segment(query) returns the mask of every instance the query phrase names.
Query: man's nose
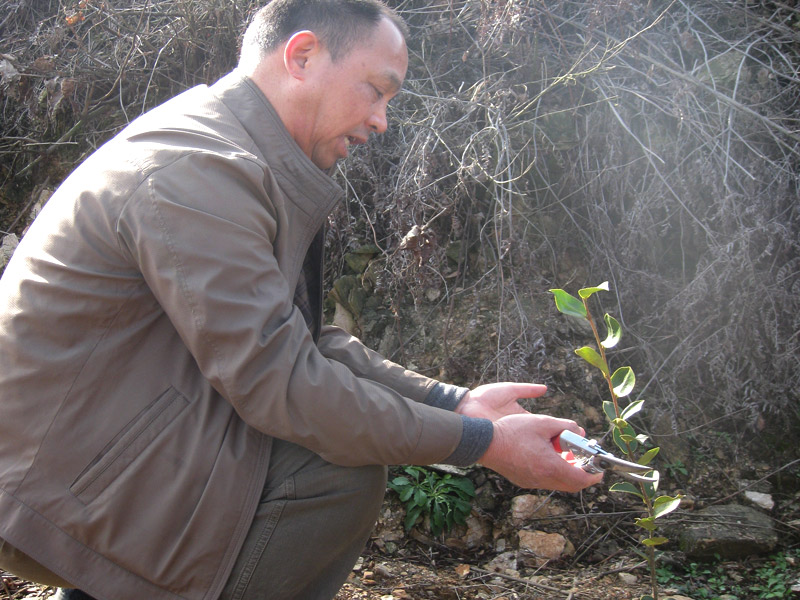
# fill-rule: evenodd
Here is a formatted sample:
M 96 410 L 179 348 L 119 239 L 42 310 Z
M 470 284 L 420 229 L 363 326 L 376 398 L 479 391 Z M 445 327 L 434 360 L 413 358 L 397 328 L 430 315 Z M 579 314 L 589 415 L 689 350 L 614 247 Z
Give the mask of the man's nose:
M 368 119 L 367 124 L 373 132 L 381 134 L 386 131 L 388 127 L 386 112 L 386 105 L 384 104 L 375 110 Z

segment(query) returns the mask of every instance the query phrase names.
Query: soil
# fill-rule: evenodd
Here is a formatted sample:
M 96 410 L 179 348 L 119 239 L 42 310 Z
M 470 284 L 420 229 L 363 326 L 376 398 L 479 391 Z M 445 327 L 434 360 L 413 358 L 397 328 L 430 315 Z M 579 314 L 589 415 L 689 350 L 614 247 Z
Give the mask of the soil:
M 617 570 L 596 568 L 575 570 L 549 569 L 533 581 L 489 572 L 463 562 L 446 560 L 439 566 L 403 560 L 394 560 L 378 555 L 365 555 L 337 596 L 335 600 L 417 600 L 430 599 L 453 600 L 480 599 L 505 600 L 531 600 L 569 598 L 588 598 L 598 600 L 625 600 L 638 598 L 649 589 L 644 585 L 623 583 L 618 576 L 619 572 L 635 572 L 637 563 L 623 564 Z M 56 591 L 52 588 L 40 586 L 3 575 L 4 589 L 0 594 L 2 600 L 28 600 L 51 597 Z
M 608 494 L 606 485 L 590 488 L 579 495 L 558 494 L 550 500 L 567 509 L 567 514 L 536 522 L 536 527 L 561 532 L 576 544 L 575 554 L 538 566 L 520 564 L 516 569 L 497 568 L 498 538 L 514 539 L 517 529 L 510 523 L 508 506 L 511 497 L 523 491 L 511 487 L 499 477 L 488 472 L 485 483 L 495 490 L 496 507 L 486 509 L 476 506 L 474 512 L 491 522 L 495 540 L 470 549 L 463 544 L 464 529 L 457 529 L 448 536 L 432 539 L 421 524 L 406 534 L 402 530 L 403 509 L 393 492 L 389 492 L 373 536 L 335 600 L 562 600 L 581 599 L 604 600 L 634 600 L 651 593 L 648 566 L 635 551 L 634 530 L 629 512 L 632 507 L 624 494 Z M 800 597 L 789 585 L 800 586 L 800 555 L 796 550 L 800 528 L 800 492 L 786 493 L 785 489 L 774 494 L 777 504 L 772 516 L 783 540 L 773 557 L 750 557 L 736 561 L 701 563 L 690 561 L 672 546 L 658 559 L 658 565 L 672 574 L 659 588 L 659 598 L 693 599 L 752 600 Z M 26 600 L 51 597 L 55 590 L 25 582 L 4 574 L 0 600 Z M 726 482 L 710 471 L 718 466 L 710 463 L 696 479 L 707 482 L 707 494 L 699 497 L 687 492 L 687 497 L 699 506 L 725 500 Z M 780 577 L 783 587 L 776 586 L 772 593 L 758 589 L 759 581 L 768 584 Z M 674 519 L 691 518 L 691 505 L 679 511 Z M 781 569 L 774 567 L 776 555 L 784 557 Z
M 546 599 L 589 598 L 599 600 L 626 600 L 640 597 L 650 589 L 642 583 L 643 578 L 635 576 L 637 583 L 626 583 L 619 579 L 619 572 L 632 573 L 640 563 L 624 561 L 615 569 L 588 568 L 582 569 L 555 568 L 543 570 L 540 575 L 525 579 L 520 577 L 490 572 L 463 562 L 449 561 L 438 567 L 402 561 L 387 561 L 380 556 L 367 559 L 365 568 L 354 572 L 335 600 L 419 600 L 430 598 L 446 600 L 477 599 L 535 600 Z

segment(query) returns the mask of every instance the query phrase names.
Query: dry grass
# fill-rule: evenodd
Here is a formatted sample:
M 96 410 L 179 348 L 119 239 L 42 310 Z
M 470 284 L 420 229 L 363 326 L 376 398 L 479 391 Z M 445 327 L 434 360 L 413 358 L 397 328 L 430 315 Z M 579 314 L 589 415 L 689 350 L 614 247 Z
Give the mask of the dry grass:
M 615 292 L 602 307 L 621 317 L 628 336 L 621 360 L 632 361 L 640 377 L 639 393 L 654 399 L 655 417 L 699 425 L 708 421 L 744 436 L 769 424 L 796 427 L 800 365 L 798 186 L 800 13 L 786 4 L 748 2 L 481 2 L 399 3 L 413 27 L 412 62 L 407 90 L 394 107 L 395 131 L 342 171 L 352 191 L 352 209 L 338 221 L 341 232 L 372 238 L 384 249 L 393 274 L 385 283 L 395 299 L 403 292 L 419 304 L 426 296 L 441 304 L 479 306 L 479 296 L 496 308 L 490 324 L 492 352 L 472 373 L 471 381 L 538 375 L 543 338 L 550 349 L 566 343 L 556 332 L 532 321 L 532 297 L 552 286 L 575 288 L 609 279 Z M 412 254 L 395 251 L 413 225 L 426 229 L 432 241 L 429 260 L 418 268 Z
M 330 222 L 330 281 L 345 270 L 344 254 L 353 247 L 372 242 L 382 251 L 369 288 L 378 323 L 364 337 L 399 359 L 466 384 L 502 378 L 545 379 L 554 386 L 563 385 L 547 367 L 547 358 L 572 345 L 571 334 L 548 309 L 547 288 L 575 288 L 609 279 L 614 291 L 603 306 L 621 318 L 628 337 L 619 359 L 633 364 L 654 419 L 726 428 L 743 438 L 766 423 L 773 442 L 786 427 L 797 428 L 800 379 L 800 241 L 798 206 L 800 11 L 789 3 L 757 1 L 667 1 L 402 0 L 394 3 L 411 25 L 411 64 L 406 89 L 392 107 L 392 131 L 341 166 L 337 175 L 348 189 L 348 201 Z M 138 114 L 188 86 L 213 80 L 234 65 L 238 33 L 257 2 L 235 3 L 220 0 L 38 1 L 10 1 L 0 20 L 0 123 L 0 231 L 21 233 L 40 187 L 54 187 L 78 161 Z M 422 243 L 415 252 L 400 250 L 401 242 L 416 224 Z

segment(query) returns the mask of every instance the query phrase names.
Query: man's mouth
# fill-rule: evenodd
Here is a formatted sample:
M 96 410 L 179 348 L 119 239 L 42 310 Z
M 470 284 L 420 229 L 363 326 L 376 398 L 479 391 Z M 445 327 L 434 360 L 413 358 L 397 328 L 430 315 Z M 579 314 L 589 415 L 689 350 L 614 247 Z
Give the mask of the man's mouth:
M 359 137 L 354 136 L 350 135 L 346 135 L 345 138 L 347 146 L 362 144 L 366 142 L 366 140 Z

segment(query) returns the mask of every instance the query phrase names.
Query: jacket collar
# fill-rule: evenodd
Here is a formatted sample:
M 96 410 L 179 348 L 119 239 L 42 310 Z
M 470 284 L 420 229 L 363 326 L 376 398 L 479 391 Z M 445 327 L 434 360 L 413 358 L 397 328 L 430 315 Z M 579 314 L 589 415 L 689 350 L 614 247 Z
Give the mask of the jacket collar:
M 255 83 L 245 75 L 235 70 L 212 85 L 211 90 L 231 111 L 253 141 L 281 187 L 303 211 L 312 216 L 327 216 L 343 194 L 343 190 L 331 177 L 321 170 L 305 155 L 286 129 L 275 110 Z

